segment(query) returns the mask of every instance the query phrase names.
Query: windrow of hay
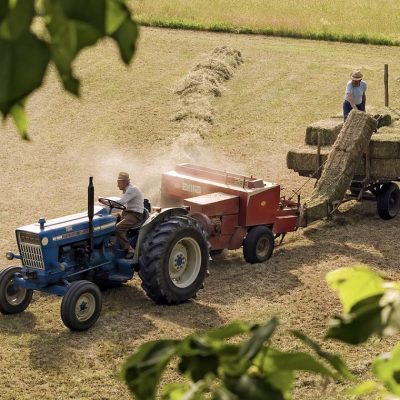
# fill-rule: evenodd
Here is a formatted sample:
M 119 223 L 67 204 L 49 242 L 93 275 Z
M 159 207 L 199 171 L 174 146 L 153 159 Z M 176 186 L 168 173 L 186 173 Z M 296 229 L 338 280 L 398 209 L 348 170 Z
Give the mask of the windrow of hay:
M 212 102 L 213 98 L 221 96 L 224 89 L 224 83 L 234 76 L 235 70 L 243 63 L 242 54 L 237 50 L 226 46 L 222 46 L 214 49 L 210 55 L 205 59 L 197 64 L 177 86 L 175 92 L 179 97 L 179 102 L 178 109 L 173 119 L 178 123 L 178 139 L 179 145 L 187 150 L 194 150 L 195 147 L 201 144 L 202 140 L 209 130 L 215 119 L 215 112 Z
M 327 205 L 335 201 L 341 200 L 349 186 L 354 175 L 358 164 L 361 157 L 370 140 L 371 136 L 377 125 L 377 121 L 366 113 L 353 110 L 344 124 L 342 129 L 328 157 L 321 176 L 311 196 L 307 202 L 308 210 L 308 217 L 310 221 L 327 217 Z

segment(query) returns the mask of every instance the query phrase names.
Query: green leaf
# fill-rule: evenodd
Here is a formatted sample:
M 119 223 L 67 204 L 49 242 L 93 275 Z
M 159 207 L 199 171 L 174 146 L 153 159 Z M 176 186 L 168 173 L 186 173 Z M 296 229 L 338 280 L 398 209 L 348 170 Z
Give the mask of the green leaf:
M 344 361 L 338 356 L 334 354 L 324 351 L 319 344 L 308 337 L 304 334 L 298 331 L 292 330 L 292 334 L 299 339 L 305 344 L 311 348 L 317 355 L 326 361 L 343 377 L 347 379 L 354 379 L 354 377 L 347 367 Z
M 371 380 L 366 380 L 361 383 L 348 391 L 348 394 L 354 396 L 358 397 L 367 395 L 368 394 L 372 393 L 378 389 L 378 387 L 377 383 Z
M 188 377 L 195 382 L 204 379 L 205 375 L 212 374 L 217 375 L 217 371 L 219 366 L 219 358 L 215 355 L 211 355 L 207 356 L 191 356 L 187 357 L 183 356 L 178 366 L 180 371 Z
M 279 390 L 277 390 L 269 384 L 267 380 L 257 376 L 245 374 L 239 377 L 239 379 L 226 381 L 227 388 L 241 399 L 252 400 L 285 400 L 283 393 Z
M 207 388 L 206 382 L 200 381 L 194 384 L 193 383 L 183 384 L 169 384 L 164 387 L 162 396 L 162 400 L 203 400 L 205 399 L 203 395 L 204 392 Z
M 398 344 L 391 353 L 387 353 L 374 360 L 372 365 L 372 369 L 374 374 L 388 389 L 391 393 L 396 395 L 400 395 L 400 344 Z
M 46 44 L 29 32 L 20 36 L 17 40 L 11 41 L 0 39 L 0 110 L 5 117 L 14 105 L 19 102 L 28 95 L 35 89 L 41 85 L 50 57 L 49 51 Z
M 326 279 L 329 286 L 337 292 L 344 308 L 344 312 L 347 312 L 351 309 L 353 305 L 366 298 L 380 294 L 384 292 L 383 280 L 375 273 L 365 266 L 357 266 L 350 268 L 341 268 L 328 273 Z
M 27 118 L 22 103 L 16 103 L 11 109 L 10 114 L 13 119 L 15 124 L 22 139 L 26 140 L 30 140 L 29 139 L 27 132 Z
M 106 34 L 106 0 L 85 0 L 83 7 L 81 0 L 56 0 L 56 3 L 62 7 L 63 13 L 69 21 L 82 22 L 87 24 L 99 32 L 102 36 Z M 50 0 L 53 2 L 54 4 L 54 0 Z
M 0 0 L 0 22 L 6 17 L 9 11 L 9 4 L 8 0 Z
M 34 0 L 18 0 L 15 6 L 9 9 L 9 11 L 6 17 L 1 18 L 0 27 L 0 38 L 9 40 L 13 40 L 17 39 L 24 33 L 29 32 L 31 23 L 33 19 L 35 11 L 34 8 Z
M 188 383 L 174 383 L 166 385 L 163 389 L 162 398 L 162 400 L 182 400 L 184 396 L 185 393 L 189 390 L 190 386 Z
M 241 400 L 241 399 L 224 387 L 223 388 L 222 386 L 215 389 L 212 394 L 212 400 Z
M 136 23 L 130 19 L 126 19 L 120 26 L 112 35 L 119 47 L 121 57 L 125 64 L 129 64 L 131 60 L 136 49 L 136 43 L 138 36 L 138 31 Z
M 73 76 L 72 67 L 72 63 L 82 48 L 95 44 L 97 40 L 101 37 L 101 32 L 89 24 L 81 21 L 68 19 L 63 9 L 60 4 L 54 2 L 54 0 L 48 0 L 46 4 L 50 16 L 48 20 L 47 26 L 50 37 L 52 57 L 63 83 L 65 89 L 74 94 L 79 96 L 79 81 Z
M 113 34 L 129 16 L 129 12 L 126 7 L 123 1 L 115 0 L 106 0 L 105 30 L 108 36 L 109 35 Z
M 215 329 L 209 331 L 205 333 L 205 336 L 211 339 L 218 339 L 220 340 L 230 338 L 239 334 L 249 333 L 252 328 L 253 324 L 247 323 L 249 322 L 244 322 L 238 321 L 222 327 Z
M 53 42 L 51 46 L 52 53 L 52 57 L 64 85 L 65 89 L 74 94 L 79 96 L 79 81 L 73 76 L 72 69 L 72 63 L 81 49 L 96 43 L 100 36 L 98 32 L 88 25 L 80 22 L 65 22 L 65 24 L 59 24 L 56 32 L 52 31 L 52 36 Z
M 380 301 L 380 306 L 382 307 L 381 318 L 383 325 L 384 325 L 382 335 L 387 336 L 394 335 L 400 331 L 400 292 L 398 288 L 394 289 L 386 289 L 385 293 Z
M 307 353 L 299 352 L 281 352 L 275 349 L 269 348 L 263 358 L 262 369 L 267 373 L 283 370 L 292 371 L 297 371 L 302 370 L 317 373 L 324 376 L 334 377 L 335 375 L 322 364 Z
M 146 343 L 140 347 L 134 354 L 127 359 L 120 374 L 127 384 L 130 390 L 141 400 L 154 400 L 158 384 L 162 373 L 170 360 L 175 354 L 178 342 L 173 340 L 160 340 Z
M 247 341 L 243 343 L 240 349 L 238 354 L 238 358 L 242 360 L 248 361 L 252 360 L 263 347 L 266 341 L 271 337 L 275 330 L 278 325 L 278 321 L 276 317 L 273 317 L 267 324 L 259 326 L 254 326 L 252 330 L 252 335 Z
M 350 344 L 359 344 L 365 342 L 371 335 L 375 334 L 382 335 L 384 329 L 384 325 L 381 318 L 382 310 L 380 303 L 382 295 L 378 295 L 363 300 L 352 307 L 350 314 L 340 316 L 336 316 L 331 319 L 329 328 L 326 335 L 326 338 L 330 338 L 337 339 Z

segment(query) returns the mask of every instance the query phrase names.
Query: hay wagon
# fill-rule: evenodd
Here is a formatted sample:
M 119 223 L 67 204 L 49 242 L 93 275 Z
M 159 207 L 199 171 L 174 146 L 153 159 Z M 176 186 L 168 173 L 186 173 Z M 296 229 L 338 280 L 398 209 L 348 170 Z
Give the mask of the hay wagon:
M 331 215 L 334 210 L 341 204 L 347 201 L 354 200 L 361 201 L 365 200 L 377 202 L 377 211 L 380 217 L 387 220 L 396 217 L 400 209 L 400 193 L 399 186 L 394 182 L 400 182 L 400 142 L 398 137 L 387 137 L 390 135 L 378 135 L 370 141 L 370 143 L 358 164 L 348 189 L 342 199 L 328 204 L 327 214 Z M 301 176 L 319 179 L 330 150 L 325 149 L 318 143 L 315 149 L 309 149 L 305 151 L 293 152 L 288 156 L 288 165 L 296 165 L 295 171 Z

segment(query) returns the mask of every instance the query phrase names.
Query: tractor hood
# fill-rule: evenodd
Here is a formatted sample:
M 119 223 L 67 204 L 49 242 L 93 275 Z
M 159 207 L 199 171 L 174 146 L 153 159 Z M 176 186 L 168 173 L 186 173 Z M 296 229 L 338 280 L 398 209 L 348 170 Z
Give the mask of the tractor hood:
M 18 242 L 26 242 L 34 244 L 40 244 L 44 246 L 61 245 L 82 240 L 89 239 L 89 223 L 87 211 L 83 212 L 45 221 L 44 219 L 40 219 L 39 222 L 21 227 L 16 230 L 17 238 Z M 116 217 L 108 213 L 107 208 L 98 205 L 94 207 L 93 230 L 94 237 L 105 234 L 109 234 L 115 231 Z

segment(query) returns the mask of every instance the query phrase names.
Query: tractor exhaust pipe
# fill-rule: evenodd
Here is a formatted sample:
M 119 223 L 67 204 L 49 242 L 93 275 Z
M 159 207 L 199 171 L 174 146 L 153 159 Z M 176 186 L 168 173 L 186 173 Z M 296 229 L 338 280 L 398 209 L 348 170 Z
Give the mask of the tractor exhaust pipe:
M 94 194 L 93 177 L 89 177 L 88 194 L 88 209 L 89 229 L 89 235 L 90 251 L 92 254 L 94 248 L 93 241 L 93 227 L 94 207 Z

